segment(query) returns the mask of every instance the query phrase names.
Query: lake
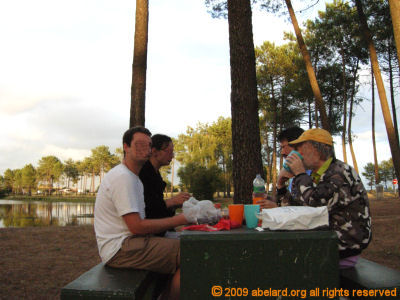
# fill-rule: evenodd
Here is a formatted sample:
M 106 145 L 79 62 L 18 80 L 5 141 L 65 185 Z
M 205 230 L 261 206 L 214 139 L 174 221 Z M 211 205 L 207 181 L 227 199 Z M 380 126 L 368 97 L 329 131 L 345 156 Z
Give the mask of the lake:
M 55 226 L 78 225 L 93 225 L 94 203 L 83 203 L 61 202 L 28 201 L 27 201 L 0 200 L 0 228 L 13 227 L 44 226 Z

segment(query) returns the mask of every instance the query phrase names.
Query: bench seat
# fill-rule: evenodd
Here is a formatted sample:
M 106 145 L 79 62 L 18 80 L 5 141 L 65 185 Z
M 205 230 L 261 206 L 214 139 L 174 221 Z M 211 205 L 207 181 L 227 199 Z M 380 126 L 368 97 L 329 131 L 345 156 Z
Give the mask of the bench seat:
M 144 270 L 126 269 L 120 269 L 112 268 L 100 263 L 61 289 L 61 300 L 68 299 L 145 299 L 147 300 L 156 299 L 162 290 L 167 279 L 167 275 L 159 274 Z
M 358 262 L 354 268 L 344 269 L 340 271 L 341 287 L 350 290 L 356 289 L 357 290 L 369 290 L 382 289 L 389 290 L 393 291 L 393 289 L 397 288 L 397 293 L 396 297 L 399 297 L 400 291 L 400 272 L 396 270 L 387 267 L 363 258 L 359 258 Z M 381 297 L 384 298 L 388 299 L 388 297 Z

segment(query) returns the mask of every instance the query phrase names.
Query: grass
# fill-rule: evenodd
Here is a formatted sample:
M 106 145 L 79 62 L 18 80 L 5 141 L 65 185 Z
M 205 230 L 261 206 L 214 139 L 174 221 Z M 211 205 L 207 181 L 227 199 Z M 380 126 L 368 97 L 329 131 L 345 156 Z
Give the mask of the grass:
M 54 195 L 50 196 L 36 195 L 30 195 L 32 196 L 24 195 L 10 195 L 3 197 L 0 199 L 9 200 L 31 201 L 57 202 L 78 202 L 80 203 L 85 202 L 92 203 L 90 202 L 95 202 L 95 196 L 87 195 Z

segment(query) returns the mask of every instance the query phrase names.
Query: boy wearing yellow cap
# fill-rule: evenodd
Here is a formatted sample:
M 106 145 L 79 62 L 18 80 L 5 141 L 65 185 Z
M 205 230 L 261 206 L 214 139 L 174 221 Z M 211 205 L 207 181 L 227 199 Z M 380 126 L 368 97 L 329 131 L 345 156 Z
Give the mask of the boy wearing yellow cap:
M 328 131 L 318 128 L 307 130 L 297 139 L 288 143 L 297 150 L 300 155 L 292 154 L 286 158 L 286 163 L 290 169 L 290 173 L 283 168 L 279 174 L 277 183 L 278 191 L 278 202 L 294 205 L 300 205 L 316 207 L 327 206 L 329 213 L 329 224 L 331 229 L 335 230 L 338 236 L 339 242 L 340 268 L 344 268 L 354 266 L 361 251 L 367 247 L 371 239 L 371 222 L 368 197 L 365 189 L 357 172 L 350 166 L 335 158 L 332 137 Z M 284 183 L 293 176 L 293 195 L 286 190 Z M 305 170 L 312 170 L 312 174 L 308 175 Z

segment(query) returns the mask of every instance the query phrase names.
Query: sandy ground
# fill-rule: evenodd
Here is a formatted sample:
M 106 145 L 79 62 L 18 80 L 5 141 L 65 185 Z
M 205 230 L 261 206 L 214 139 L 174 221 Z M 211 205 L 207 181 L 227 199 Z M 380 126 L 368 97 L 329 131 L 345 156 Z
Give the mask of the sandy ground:
M 58 299 L 62 287 L 76 278 L 81 274 L 100 262 L 97 249 L 94 233 L 92 226 L 68 227 L 37 227 L 0 229 L 0 299 Z M 375 200 L 371 198 L 371 208 L 373 219 L 373 241 L 362 256 L 366 258 L 396 269 L 400 270 L 400 199 Z
M 93 227 L 88 226 L 72 227 L 40 227 L 20 228 L 0 229 L 0 299 L 59 299 L 60 288 L 68 283 L 95 265 L 100 262 L 97 250 Z
M 363 257 L 382 264 L 395 269 L 400 270 L 400 201 L 397 197 L 392 199 L 378 200 L 371 199 L 370 202 L 372 218 L 373 238 L 371 243 L 367 249 L 362 254 Z

